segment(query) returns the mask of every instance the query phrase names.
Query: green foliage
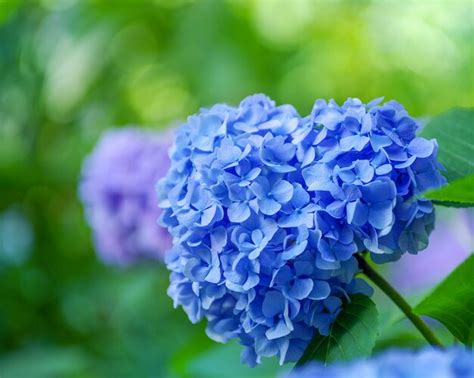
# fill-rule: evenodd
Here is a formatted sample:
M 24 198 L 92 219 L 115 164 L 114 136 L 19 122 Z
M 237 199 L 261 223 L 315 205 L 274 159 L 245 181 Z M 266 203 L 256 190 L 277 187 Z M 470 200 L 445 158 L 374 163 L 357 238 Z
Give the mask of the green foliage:
M 214 347 L 210 349 L 201 351 L 202 352 L 193 356 L 188 356 L 187 360 L 183 361 L 185 370 L 178 376 L 188 378 L 240 378 L 244 377 L 249 378 L 273 378 L 279 376 L 278 372 L 282 370 L 278 363 L 277 359 L 264 361 L 264 363 L 253 368 L 248 367 L 240 362 L 240 353 L 242 349 L 241 345 L 234 341 L 225 345 L 214 343 Z
M 447 171 L 443 173 L 450 183 L 445 187 L 425 193 L 426 197 L 433 200 L 435 204 L 443 206 L 458 207 L 470 207 L 474 205 L 474 108 L 455 108 L 433 118 L 422 131 L 421 136 L 429 139 L 436 138 L 439 145 L 439 159 Z
M 297 365 L 301 365 L 312 360 L 317 360 L 327 364 L 340 360 L 347 361 L 357 358 L 362 358 L 370 355 L 374 347 L 378 330 L 378 315 L 376 307 L 374 303 L 369 297 L 361 295 L 351 296 L 351 302 L 346 304 L 334 323 L 331 327 L 329 336 L 316 335 L 312 340 L 301 359 L 298 361 Z
M 425 193 L 425 197 L 431 199 L 437 205 L 452 207 L 474 207 L 474 175 L 471 175 L 455 180 L 445 187 Z
M 433 118 L 422 130 L 421 136 L 429 139 L 436 138 L 439 145 L 439 159 L 446 169 L 445 176 L 449 182 L 474 174 L 474 108 L 455 108 Z
M 414 310 L 418 315 L 426 315 L 439 321 L 448 328 L 453 335 L 459 340 L 465 344 L 472 343 L 472 335 L 474 324 L 474 286 L 472 282 L 474 267 L 474 255 L 471 255 L 459 266 L 442 282 L 434 289 L 432 293 L 419 303 Z
M 80 350 L 72 348 L 57 348 L 46 345 L 38 345 L 36 346 L 20 350 L 7 357 L 0 359 L 0 371 L 3 377 L 33 377 L 37 378 L 60 377 L 70 377 L 77 376 L 78 373 L 84 373 L 87 369 L 87 357 Z

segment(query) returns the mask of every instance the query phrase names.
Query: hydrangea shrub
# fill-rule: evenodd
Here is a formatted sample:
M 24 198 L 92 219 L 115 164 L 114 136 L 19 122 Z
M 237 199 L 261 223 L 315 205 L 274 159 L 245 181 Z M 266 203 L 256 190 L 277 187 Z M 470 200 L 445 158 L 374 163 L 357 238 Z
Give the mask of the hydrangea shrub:
M 80 197 L 84 205 L 88 221 L 93 231 L 96 250 L 103 261 L 107 263 L 123 266 L 132 264 L 142 260 L 163 260 L 165 252 L 171 247 L 171 238 L 167 230 L 157 224 L 161 211 L 157 204 L 155 183 L 166 174 L 170 165 L 168 150 L 171 143 L 171 137 L 159 133 L 130 128 L 124 128 L 106 131 L 97 144 L 93 152 L 88 156 L 83 165 L 79 190 Z
M 326 334 L 349 294 L 371 290 L 353 277 L 358 270 L 353 254 L 368 249 L 382 260 L 396 259 L 404 252 L 414 253 L 425 247 L 427 237 L 433 226 L 433 209 L 431 203 L 417 196 L 427 188 L 444 184 L 436 160 L 437 142 L 415 137 L 416 123 L 398 103 L 390 102 L 381 106 L 376 101 L 364 106 L 358 99 L 348 99 L 341 108 L 334 102 L 317 101 L 310 116 L 301 117 L 291 105 L 277 106 L 263 94 L 245 98 L 238 107 L 219 104 L 190 117 L 179 129 L 171 153 L 171 167 L 159 190 L 163 211 L 162 222 L 174 237 L 174 247 L 166 263 L 172 272 L 169 294 L 187 313 L 191 321 L 196 322 L 205 317 L 208 321 L 207 334 L 214 339 L 223 342 L 236 337 L 245 347 L 241 358 L 250 365 L 260 362 L 261 357 L 278 355 L 281 362 L 298 360 L 315 331 Z

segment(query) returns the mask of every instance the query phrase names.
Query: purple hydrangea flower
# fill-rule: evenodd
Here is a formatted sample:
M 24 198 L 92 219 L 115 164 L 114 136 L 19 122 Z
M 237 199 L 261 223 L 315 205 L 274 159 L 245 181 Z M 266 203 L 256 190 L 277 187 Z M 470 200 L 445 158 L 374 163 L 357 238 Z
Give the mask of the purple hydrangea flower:
M 308 142 L 307 124 L 290 105 L 277 106 L 263 94 L 245 98 L 238 107 L 216 105 L 190 117 L 178 130 L 171 154 L 172 164 L 167 176 L 159 185 L 163 224 L 169 228 L 174 240 L 174 247 L 166 259 L 171 273 L 171 282 L 168 292 L 175 304 L 183 307 L 192 322 L 208 319 L 207 334 L 221 343 L 236 337 L 243 346 L 242 360 L 249 365 L 259 363 L 262 357 L 278 356 L 281 363 L 299 359 L 314 333 L 328 334 L 330 326 L 352 293 L 370 293 L 370 288 L 354 278 L 358 266 L 352 254 L 358 250 L 351 244 L 352 228 L 340 224 L 340 219 L 326 220 L 327 214 L 310 191 L 301 172 L 303 166 L 312 164 L 316 158 L 314 145 Z M 325 238 L 326 248 L 322 253 L 321 238 Z M 387 200 L 381 195 L 379 203 Z
M 79 191 L 80 197 L 84 205 L 88 221 L 93 230 L 95 246 L 101 258 L 107 263 L 119 265 L 128 265 L 144 259 L 153 259 L 162 260 L 166 251 L 171 247 L 171 238 L 167 230 L 157 224 L 161 211 L 158 206 L 156 198 L 156 182 L 166 174 L 170 164 L 167 152 L 172 140 L 168 136 L 131 128 L 123 128 L 105 132 L 92 153 L 85 161 L 83 166 Z
M 356 378 L 360 377 L 369 378 L 377 378 L 381 377 L 396 378 L 423 378 L 428 377 L 451 378 L 472 378 L 474 375 L 474 357 L 472 352 L 460 347 L 444 350 L 429 348 L 416 352 L 405 350 L 390 350 L 371 359 L 367 360 L 360 360 L 347 363 L 339 363 L 327 366 L 316 362 L 308 364 L 297 369 L 285 377 L 289 378 L 325 377 L 328 378 Z

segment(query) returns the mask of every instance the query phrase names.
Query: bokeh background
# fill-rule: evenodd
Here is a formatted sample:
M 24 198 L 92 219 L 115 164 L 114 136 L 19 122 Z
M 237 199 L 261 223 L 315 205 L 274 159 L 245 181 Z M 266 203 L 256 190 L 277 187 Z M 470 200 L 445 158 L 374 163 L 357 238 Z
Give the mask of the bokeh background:
M 428 117 L 455 106 L 474 106 L 474 4 L 470 1 L 362 1 L 346 2 L 309 0 L 187 1 L 183 0 L 113 1 L 0 0 L 0 376 L 5 377 L 101 377 L 124 376 L 163 377 L 218 377 L 273 376 L 279 369 L 275 361 L 268 361 L 261 367 L 252 370 L 240 365 L 238 345 L 221 346 L 205 338 L 204 324 L 191 325 L 181 310 L 173 310 L 171 301 L 165 294 L 169 275 L 160 263 L 149 263 L 126 269 L 106 267 L 97 260 L 76 191 L 81 163 L 104 129 L 114 126 L 139 125 L 157 129 L 169 127 L 198 109 L 217 102 L 237 103 L 246 95 L 263 91 L 279 103 L 291 103 L 303 114 L 308 114 L 315 99 L 357 97 L 365 101 L 381 96 L 402 102 L 415 117 Z M 406 257 L 386 270 L 393 283 L 414 301 L 473 251 L 473 214 L 462 210 L 445 210 L 438 212 L 438 225 L 428 250 L 416 257 Z M 392 343 L 414 347 L 422 343 L 404 321 L 382 330 L 378 350 Z M 384 326 L 401 317 L 382 297 Z

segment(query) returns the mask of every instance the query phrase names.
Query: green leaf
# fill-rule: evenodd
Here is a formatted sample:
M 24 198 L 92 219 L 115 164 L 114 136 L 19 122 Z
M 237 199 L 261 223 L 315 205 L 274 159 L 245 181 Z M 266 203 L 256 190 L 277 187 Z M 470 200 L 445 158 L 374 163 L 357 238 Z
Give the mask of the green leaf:
M 374 349 L 374 354 L 388 349 L 399 348 L 420 349 L 426 346 L 426 340 L 417 332 L 411 330 L 407 330 L 384 338 L 379 338 L 376 342 Z
M 376 338 L 378 331 L 378 313 L 375 304 L 369 297 L 362 295 L 351 296 L 351 302 L 346 304 L 331 327 L 329 336 L 315 335 L 304 354 L 296 365 L 302 365 L 311 360 L 317 360 L 327 364 L 341 360 L 348 361 L 357 358 L 366 357 L 370 355 L 374 347 Z
M 460 179 L 456 180 L 444 187 L 424 194 L 426 198 L 433 200 L 434 204 L 442 206 L 455 207 L 474 207 L 474 175 L 470 175 Z
M 439 159 L 447 171 L 443 173 L 449 182 L 474 173 L 474 108 L 454 108 L 433 118 L 423 129 L 420 135 L 428 139 L 436 138 L 439 145 Z
M 443 281 L 420 303 L 414 308 L 414 312 L 420 315 L 425 315 L 435 319 L 442 323 L 453 335 L 463 343 L 468 344 L 471 332 L 474 326 L 474 287 L 472 280 L 474 269 L 474 255 L 471 255 L 460 265 Z

